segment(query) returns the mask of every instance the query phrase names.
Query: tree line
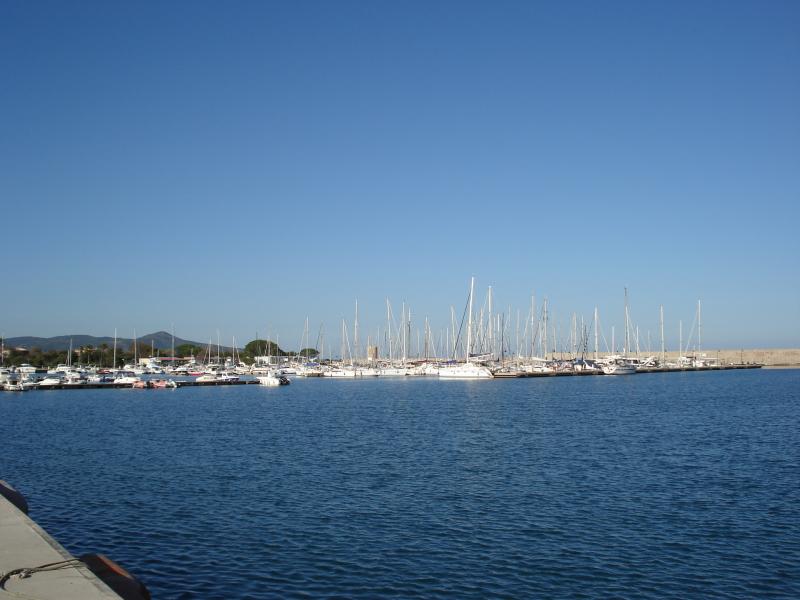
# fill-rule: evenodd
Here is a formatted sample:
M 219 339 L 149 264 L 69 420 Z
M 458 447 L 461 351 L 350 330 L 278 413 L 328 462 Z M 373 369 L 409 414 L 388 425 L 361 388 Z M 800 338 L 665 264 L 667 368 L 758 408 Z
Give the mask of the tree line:
M 156 348 L 142 343 L 130 343 L 127 348 L 117 347 L 116 351 L 108 344 L 104 343 L 97 346 L 85 345 L 73 349 L 72 361 L 69 361 L 69 350 L 43 350 L 37 347 L 26 349 L 6 348 L 2 360 L 3 365 L 8 367 L 29 364 L 39 368 L 49 367 L 68 363 L 86 365 L 93 365 L 103 368 L 116 368 L 133 362 L 135 358 L 170 357 L 172 353 L 171 349 Z M 271 356 L 292 357 L 297 356 L 312 358 L 318 356 L 317 349 L 305 348 L 298 352 L 283 350 L 273 341 L 256 339 L 248 343 L 241 351 L 237 350 L 234 358 L 249 363 L 254 362 L 256 356 Z M 231 349 L 219 349 L 212 345 L 209 354 L 209 348 L 187 343 L 175 347 L 175 356 L 186 359 L 193 357 L 200 362 L 210 362 L 219 356 L 221 360 L 234 357 Z M 113 360 L 116 353 L 116 362 Z

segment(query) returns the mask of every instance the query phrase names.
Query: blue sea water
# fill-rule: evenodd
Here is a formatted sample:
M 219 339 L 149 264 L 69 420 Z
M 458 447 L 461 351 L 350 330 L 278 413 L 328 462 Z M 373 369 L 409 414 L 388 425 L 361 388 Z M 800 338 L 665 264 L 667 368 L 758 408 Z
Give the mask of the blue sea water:
M 598 598 L 800 598 L 800 370 L 739 371 L 459 382 L 417 378 L 352 381 L 301 379 L 281 389 L 249 386 L 162 390 L 73 390 L 0 395 L 0 474 L 28 496 L 31 516 L 73 553 L 104 552 L 143 580 L 156 598 Z

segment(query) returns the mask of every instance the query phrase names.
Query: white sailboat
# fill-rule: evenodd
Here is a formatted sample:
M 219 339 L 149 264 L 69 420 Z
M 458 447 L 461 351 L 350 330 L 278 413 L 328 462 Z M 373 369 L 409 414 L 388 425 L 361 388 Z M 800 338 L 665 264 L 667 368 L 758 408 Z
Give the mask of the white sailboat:
M 604 374 L 609 375 L 631 375 L 637 372 L 635 367 L 633 364 L 627 363 L 621 359 L 617 359 L 612 362 L 606 364 L 601 367 Z
M 472 277 L 470 287 L 467 341 L 464 364 L 460 364 L 444 366 L 440 368 L 438 374 L 440 379 L 484 379 L 493 378 L 493 374 L 487 367 L 471 362 L 472 330 L 473 295 L 474 289 L 474 277 Z
M 629 319 L 629 311 L 627 290 L 627 286 L 625 289 L 625 306 L 624 339 L 623 356 L 608 356 L 606 362 L 601 368 L 603 373 L 607 375 L 631 375 L 637 372 L 635 362 L 627 356 L 630 348 Z

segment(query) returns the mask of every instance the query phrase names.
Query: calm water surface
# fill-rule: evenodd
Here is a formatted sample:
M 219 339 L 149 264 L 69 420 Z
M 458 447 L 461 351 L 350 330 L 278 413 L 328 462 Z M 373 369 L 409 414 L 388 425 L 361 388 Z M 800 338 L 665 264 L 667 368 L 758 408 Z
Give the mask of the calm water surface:
M 250 386 L 169 390 L 86 390 L 0 394 L 0 475 L 26 494 L 34 518 L 73 553 L 104 552 L 138 575 L 157 598 L 415 597 L 722 598 L 800 597 L 800 370 L 760 371 L 465 382 L 418 379 L 347 381 L 301 380 L 281 389 Z

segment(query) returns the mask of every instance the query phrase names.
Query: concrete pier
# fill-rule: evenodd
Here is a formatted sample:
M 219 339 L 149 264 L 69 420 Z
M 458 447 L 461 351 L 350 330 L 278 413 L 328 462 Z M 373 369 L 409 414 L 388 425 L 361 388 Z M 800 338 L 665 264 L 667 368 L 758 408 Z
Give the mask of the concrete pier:
M 121 600 L 119 596 L 114 592 L 24 513 L 0 494 L 0 583 L 0 598 L 10 597 L 35 598 L 39 600 Z M 36 569 L 44 565 L 52 565 L 41 569 Z

